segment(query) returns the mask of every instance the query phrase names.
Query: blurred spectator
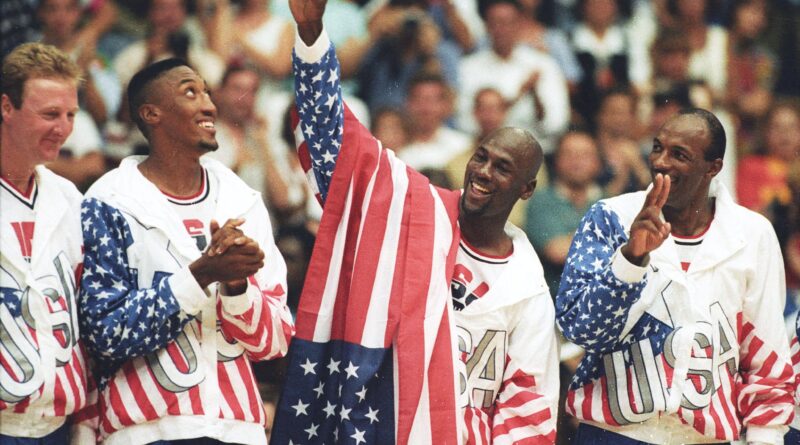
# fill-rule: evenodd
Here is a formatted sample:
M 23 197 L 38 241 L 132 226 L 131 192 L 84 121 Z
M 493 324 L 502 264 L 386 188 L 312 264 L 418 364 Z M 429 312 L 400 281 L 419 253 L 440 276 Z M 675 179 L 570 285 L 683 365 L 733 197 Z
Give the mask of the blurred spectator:
M 681 28 L 662 28 L 653 44 L 651 51 L 653 66 L 653 74 L 650 91 L 673 92 L 684 91 L 689 100 L 691 105 L 709 110 L 713 105 L 712 94 L 710 89 L 704 80 L 692 77 L 689 70 L 692 49 L 687 35 Z M 653 104 L 646 104 L 646 109 L 650 108 Z M 644 97 L 645 102 L 651 97 Z
M 170 57 L 181 57 L 191 64 L 211 87 L 219 85 L 225 66 L 219 56 L 205 48 L 201 43 L 193 40 L 186 28 L 187 16 L 187 0 L 148 0 L 147 9 L 147 35 L 145 39 L 137 41 L 128 46 L 114 59 L 113 66 L 123 86 L 127 85 L 134 73 L 150 63 Z M 121 112 L 128 107 L 121 106 Z
M 575 111 L 580 114 L 586 124 L 590 126 L 594 125 L 593 119 L 600 105 L 599 100 L 604 94 L 614 88 L 644 85 L 647 79 L 647 60 L 642 57 L 643 52 L 633 50 L 636 36 L 629 36 L 627 30 L 620 22 L 618 0 L 583 0 L 579 3 L 581 14 L 581 21 L 572 32 L 572 42 L 575 52 L 584 74 L 574 98 Z
M 443 170 L 453 158 L 468 151 L 471 145 L 469 136 L 459 131 L 450 128 L 445 125 L 446 119 L 452 112 L 453 94 L 442 77 L 436 74 L 430 75 L 423 73 L 412 80 L 409 86 L 408 96 L 406 104 L 406 111 L 410 121 L 409 143 L 397 151 L 398 155 L 407 165 L 416 170 L 432 169 Z
M 19 44 L 29 41 L 35 40 L 34 29 L 36 8 L 38 4 L 37 0 L 3 0 L 0 4 L 0 59 L 4 58 L 6 54 Z M 105 33 L 114 25 L 117 15 L 117 8 L 112 0 L 81 0 L 81 7 L 88 14 L 89 18 L 81 30 L 76 40 L 83 45 L 95 46 L 101 36 Z
M 763 130 L 763 144 L 762 149 L 753 154 L 744 157 L 738 165 L 737 192 L 739 204 L 769 216 L 769 207 L 775 202 L 785 205 L 791 201 L 791 194 L 787 181 L 787 172 L 790 164 L 800 158 L 800 112 L 796 106 L 787 102 L 775 104 L 768 112 Z
M 439 73 L 451 88 L 456 88 L 458 84 L 458 73 L 459 51 L 453 45 L 443 41 L 437 27 L 425 10 L 416 6 L 398 5 L 391 3 L 370 23 L 370 33 L 373 43 L 362 60 L 358 75 L 360 89 L 359 96 L 364 100 L 371 111 L 386 107 L 402 107 L 406 101 L 406 95 L 411 79 L 421 72 L 430 73 Z
M 722 26 L 709 23 L 709 15 L 720 9 L 712 7 L 711 0 L 667 0 L 667 15 L 661 18 L 671 22 L 663 25 L 678 28 L 688 39 L 690 50 L 689 73 L 692 79 L 703 80 L 710 88 L 715 102 L 724 99 L 726 91 L 728 58 L 728 33 Z
M 792 198 L 786 210 L 786 221 L 782 227 L 776 227 L 776 231 L 781 239 L 786 266 L 788 294 L 787 307 L 792 303 L 796 311 L 800 304 L 800 160 L 795 160 L 789 169 L 787 177 Z
M 747 153 L 751 151 L 756 125 L 767 111 L 773 99 L 772 91 L 777 77 L 777 67 L 775 57 L 762 41 L 763 34 L 767 21 L 767 0 L 735 0 L 732 5 L 730 31 L 730 50 L 728 70 L 728 79 L 726 103 L 729 109 L 737 114 L 737 139 L 739 146 L 739 151 Z
M 288 80 L 291 73 L 291 55 L 294 38 L 294 30 L 291 22 L 270 12 L 268 0 L 243 0 L 234 4 L 229 0 L 203 0 L 201 4 L 201 16 L 208 40 L 208 46 L 227 62 L 247 63 L 257 69 L 263 80 L 262 87 L 271 92 L 281 91 L 284 81 Z
M 284 162 L 276 161 L 275 150 L 270 147 L 267 134 L 267 122 L 255 112 L 255 104 L 259 83 L 259 76 L 254 70 L 234 65 L 227 69 L 219 88 L 212 93 L 214 102 L 217 107 L 216 136 L 220 148 L 206 155 L 220 161 L 236 173 L 252 188 L 262 193 L 272 214 L 277 217 L 291 213 L 306 204 L 303 199 L 292 201 L 282 174 Z M 276 155 L 281 156 L 283 151 Z
M 552 181 L 549 187 L 545 187 L 537 191 L 528 203 L 525 230 L 535 249 L 539 254 L 544 270 L 546 279 L 552 295 L 556 294 L 560 282 L 561 274 L 574 233 L 587 209 L 598 200 L 605 196 L 597 180 L 601 169 L 601 164 L 599 148 L 590 134 L 574 130 L 566 133 L 561 139 L 553 155 Z
M 650 183 L 651 177 L 648 166 L 638 144 L 640 130 L 635 111 L 636 102 L 632 93 L 627 90 L 620 89 L 610 91 L 600 101 L 600 107 L 597 113 L 595 135 L 601 151 L 603 162 L 603 171 L 599 179 L 609 196 L 642 190 Z
M 78 0 L 41 0 L 37 10 L 37 16 L 41 30 L 40 41 L 53 45 L 70 55 L 84 72 L 85 81 L 82 85 L 79 94 L 81 108 L 89 113 L 98 127 L 102 128 L 108 119 L 116 115 L 122 96 L 122 90 L 116 75 L 96 53 L 96 41 L 82 38 L 79 26 L 83 13 Z
M 377 111 L 373 116 L 371 131 L 375 138 L 381 142 L 386 149 L 399 150 L 406 146 L 409 142 L 411 129 L 411 125 L 408 117 L 403 110 L 395 108 L 384 108 Z
M 456 49 L 459 55 L 470 52 L 474 49 L 478 40 L 484 33 L 483 26 L 477 12 L 477 0 L 372 0 L 365 8 L 370 17 L 370 27 L 381 26 L 379 22 L 383 20 L 385 14 L 393 14 L 392 10 L 395 8 L 412 7 L 424 10 L 433 21 L 440 33 L 443 40 Z
M 540 142 L 546 154 L 550 151 L 553 139 L 565 129 L 569 121 L 570 111 L 567 83 L 557 63 L 550 55 L 525 45 L 519 45 L 522 13 L 519 3 L 515 0 L 492 0 L 485 3 L 481 11 L 487 27 L 491 48 L 478 51 L 462 60 L 460 68 L 461 89 L 459 95 L 459 123 L 462 130 L 475 134 L 478 130 L 472 112 L 475 94 L 480 90 L 489 87 L 497 89 L 511 105 L 506 124 L 531 130 Z
M 565 33 L 558 29 L 553 27 L 555 18 L 555 3 L 551 0 L 519 0 L 522 7 L 522 15 L 520 37 L 520 42 L 541 51 L 549 54 L 555 59 L 562 71 L 570 87 L 571 93 L 575 89 L 583 74 L 581 67 L 574 53 L 569 39 Z

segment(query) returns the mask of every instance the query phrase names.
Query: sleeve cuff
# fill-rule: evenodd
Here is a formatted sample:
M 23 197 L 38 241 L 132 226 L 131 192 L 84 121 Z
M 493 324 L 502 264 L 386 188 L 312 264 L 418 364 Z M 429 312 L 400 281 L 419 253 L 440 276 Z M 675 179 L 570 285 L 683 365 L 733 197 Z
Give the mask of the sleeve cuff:
M 643 279 L 647 271 L 646 265 L 641 267 L 629 262 L 621 252 L 621 246 L 615 252 L 611 260 L 611 268 L 612 272 L 616 278 L 626 283 L 638 283 Z M 647 262 L 649 264 L 649 257 Z
M 172 275 L 169 279 L 170 287 L 182 310 L 190 315 L 194 315 L 198 314 L 205 304 L 208 296 L 195 279 L 188 267 L 184 267 L 178 272 Z
M 311 46 L 307 46 L 300 37 L 297 31 L 295 33 L 295 54 L 303 63 L 315 63 L 319 62 L 327 51 L 331 44 L 327 33 L 324 28 L 316 41 Z
M 228 314 L 235 316 L 241 315 L 251 307 L 251 301 L 250 294 L 251 290 L 258 290 L 249 284 L 245 292 L 239 295 L 233 296 L 229 296 L 221 295 L 223 310 Z
M 788 431 L 788 427 L 783 425 L 764 426 L 752 425 L 748 425 L 746 433 L 746 442 L 759 442 L 767 444 L 778 444 L 782 443 L 784 434 Z

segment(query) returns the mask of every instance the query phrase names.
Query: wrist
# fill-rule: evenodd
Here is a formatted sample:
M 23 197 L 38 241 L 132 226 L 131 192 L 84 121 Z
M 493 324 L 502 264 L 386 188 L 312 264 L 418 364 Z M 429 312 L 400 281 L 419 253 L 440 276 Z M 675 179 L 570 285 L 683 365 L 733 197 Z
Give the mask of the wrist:
M 224 296 L 236 296 L 245 293 L 248 284 L 246 279 L 242 279 L 240 280 L 234 280 L 226 282 L 221 283 L 220 288 L 220 294 Z
M 640 267 L 644 266 L 646 262 L 647 254 L 637 255 L 631 252 L 631 246 L 627 243 L 620 248 L 620 253 L 624 256 L 626 260 L 632 264 Z

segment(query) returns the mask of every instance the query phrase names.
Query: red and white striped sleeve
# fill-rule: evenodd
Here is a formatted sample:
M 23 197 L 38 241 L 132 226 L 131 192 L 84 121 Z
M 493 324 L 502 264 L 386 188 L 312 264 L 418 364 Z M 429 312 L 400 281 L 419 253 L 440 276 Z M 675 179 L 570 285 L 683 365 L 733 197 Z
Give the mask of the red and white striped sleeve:
M 510 332 L 507 357 L 502 386 L 496 400 L 492 428 L 492 443 L 496 445 L 509 444 L 554 444 L 556 435 L 557 407 L 559 392 L 558 348 L 554 323 L 554 308 L 550 297 L 546 290 L 533 298 L 526 301 L 514 329 Z
M 217 306 L 217 313 L 221 329 L 226 336 L 235 340 L 245 349 L 250 360 L 257 361 L 280 357 L 286 354 L 290 340 L 294 333 L 294 325 L 291 313 L 286 304 L 286 265 L 273 240 L 266 209 L 261 205 L 254 215 L 249 215 L 243 227 L 244 233 L 250 233 L 246 225 L 253 223 L 267 224 L 267 227 L 252 232 L 261 233 L 258 242 L 265 254 L 264 265 L 255 275 L 249 277 L 247 291 L 243 294 L 236 296 L 219 296 Z
M 746 441 L 751 442 L 779 443 L 793 417 L 795 377 L 792 367 L 788 337 L 782 316 L 782 312 L 785 301 L 785 275 L 778 241 L 771 227 L 766 227 L 768 223 L 764 220 L 765 228 L 760 233 L 758 256 L 751 260 L 759 266 L 748 282 L 742 314 L 739 319 L 740 365 L 741 382 L 737 384 L 737 407 L 746 431 Z M 755 232 L 753 236 L 758 236 L 759 232 Z

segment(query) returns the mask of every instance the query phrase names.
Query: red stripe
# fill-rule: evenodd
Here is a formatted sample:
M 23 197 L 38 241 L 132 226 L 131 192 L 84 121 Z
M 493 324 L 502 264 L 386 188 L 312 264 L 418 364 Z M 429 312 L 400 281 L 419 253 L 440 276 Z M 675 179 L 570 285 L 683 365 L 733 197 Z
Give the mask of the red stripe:
M 602 420 L 600 419 L 592 419 L 592 395 L 593 383 L 587 383 L 582 387 L 583 393 L 583 399 L 581 404 L 582 414 L 582 418 L 588 420 Z
M 218 378 L 220 389 L 220 391 L 232 412 L 235 419 L 240 420 L 244 420 L 244 413 L 235 394 L 236 392 L 230 382 L 230 378 L 227 370 L 223 362 L 218 362 Z
M 515 416 L 506 418 L 502 423 L 494 426 L 493 433 L 493 437 L 497 437 L 504 434 L 508 434 L 512 429 L 533 425 L 540 425 L 548 420 L 552 418 L 549 408 L 546 408 L 526 416 Z M 547 435 L 554 435 L 556 431 L 552 431 Z
M 401 317 L 400 313 L 402 297 L 402 293 L 404 289 L 403 282 L 399 277 L 404 277 L 406 273 L 406 263 L 403 261 L 396 261 L 393 276 L 392 288 L 390 293 L 387 318 L 387 327 L 384 340 L 384 346 L 388 348 L 393 342 L 396 332 L 396 328 Z M 408 248 L 410 247 L 407 242 L 409 224 L 412 208 L 404 202 L 401 226 L 399 236 L 399 240 L 396 253 L 396 258 L 406 258 L 408 254 Z
M 725 439 L 725 433 L 722 424 L 722 420 L 714 407 L 713 402 L 708 406 L 709 417 L 711 418 L 715 433 L 715 439 Z
M 242 380 L 244 382 L 245 388 L 248 398 L 250 412 L 252 415 L 253 419 L 257 419 L 261 417 L 258 413 L 263 412 L 263 407 L 259 395 L 255 389 L 255 379 L 250 374 L 250 366 L 248 361 L 242 356 L 235 360 L 235 363 Z
M 65 372 L 72 395 L 74 401 L 74 405 L 71 412 L 75 412 L 83 406 L 83 401 L 85 397 L 85 393 L 79 387 L 75 378 L 74 372 L 71 365 L 77 362 L 73 362 L 65 368 Z M 65 414 L 71 414 L 70 412 Z
M 148 364 L 146 367 L 149 376 L 161 395 L 162 398 L 167 406 L 167 413 L 170 415 L 178 415 L 182 414 L 180 408 L 179 400 L 176 394 L 164 388 L 158 381 L 155 377 L 153 371 Z
M 137 405 L 147 421 L 157 419 L 159 415 L 151 403 L 144 388 L 133 364 L 133 361 L 128 361 L 122 366 L 126 381 L 134 398 L 135 398 Z
M 739 430 L 738 426 L 739 422 L 735 418 L 730 406 L 729 405 L 733 403 L 732 399 L 720 397 L 721 391 L 719 391 L 713 396 L 719 399 L 723 409 L 723 413 L 727 422 L 734 434 Z M 728 378 L 730 386 L 733 387 L 733 382 L 731 376 L 727 376 L 723 375 L 722 378 Z M 727 371 L 724 372 L 727 374 Z
M 432 353 L 428 374 L 431 420 L 432 442 L 436 444 L 443 443 L 450 443 L 456 440 L 454 433 L 457 429 L 455 390 L 453 385 L 445 384 L 448 380 L 452 382 L 455 371 L 453 367 L 454 361 L 449 326 L 448 313 L 444 311 Z
M 262 425 L 266 425 L 266 415 L 260 394 L 256 389 L 256 380 L 252 372 L 251 364 L 244 358 L 240 358 L 236 360 L 242 379 L 245 383 L 248 392 L 250 404 L 250 409 L 256 422 Z
M 768 355 L 765 361 L 761 365 L 754 375 L 764 378 L 768 378 L 773 372 L 773 367 L 777 361 L 779 356 L 773 351 L 768 354 Z
M 568 414 L 570 414 L 574 416 L 576 415 L 575 404 L 575 395 L 576 391 L 574 390 L 569 390 L 567 394 L 566 410 Z
M 107 391 L 105 391 L 99 399 L 99 412 L 103 414 L 100 417 L 100 424 L 105 433 L 109 435 L 117 430 L 112 426 L 109 418 L 108 411 L 113 410 L 113 406 L 107 398 L 110 393 L 110 384 Z
M 604 419 L 596 419 L 604 422 L 607 424 L 615 426 L 619 426 L 618 420 L 615 420 L 611 412 L 609 401 L 609 397 L 601 397 L 601 406 Z M 607 376 L 603 376 L 600 380 L 601 391 L 601 395 L 605 395 L 608 394 Z
M 701 411 L 687 410 L 680 410 L 683 412 L 690 412 L 693 417 L 693 428 L 700 433 L 705 434 L 706 432 L 706 421 L 705 417 Z
M 753 336 L 747 347 L 747 353 L 745 357 L 741 361 L 739 369 L 751 369 L 752 365 L 752 362 L 757 354 L 763 346 L 763 341 L 757 337 Z
M 756 425 L 760 425 L 764 426 L 768 425 L 776 418 L 785 414 L 785 412 L 770 409 L 763 412 L 763 413 L 757 416 L 749 418 L 749 424 Z
M 189 389 L 189 396 L 191 403 L 193 414 L 200 415 L 204 414 L 204 410 L 200 393 L 199 386 L 197 385 Z
M 358 275 L 354 277 L 350 291 L 351 298 L 347 308 L 347 316 L 348 320 L 344 334 L 344 340 L 351 343 L 361 343 L 377 270 L 382 250 L 383 242 L 386 236 L 386 230 L 393 193 L 393 187 L 391 175 L 391 168 L 386 151 L 382 151 L 378 163 L 375 181 L 363 221 L 364 225 L 361 231 L 358 250 L 353 267 Z M 364 183 L 353 192 L 359 195 L 365 195 L 368 183 Z
M 119 420 L 122 425 L 126 426 L 135 424 L 130 417 L 126 409 L 125 404 L 122 400 L 115 381 L 112 380 L 108 385 L 109 397 L 109 401 L 112 409 L 115 415 Z
M 53 405 L 54 414 L 57 416 L 66 416 L 66 394 L 64 390 L 62 379 L 56 374 L 54 386 Z

